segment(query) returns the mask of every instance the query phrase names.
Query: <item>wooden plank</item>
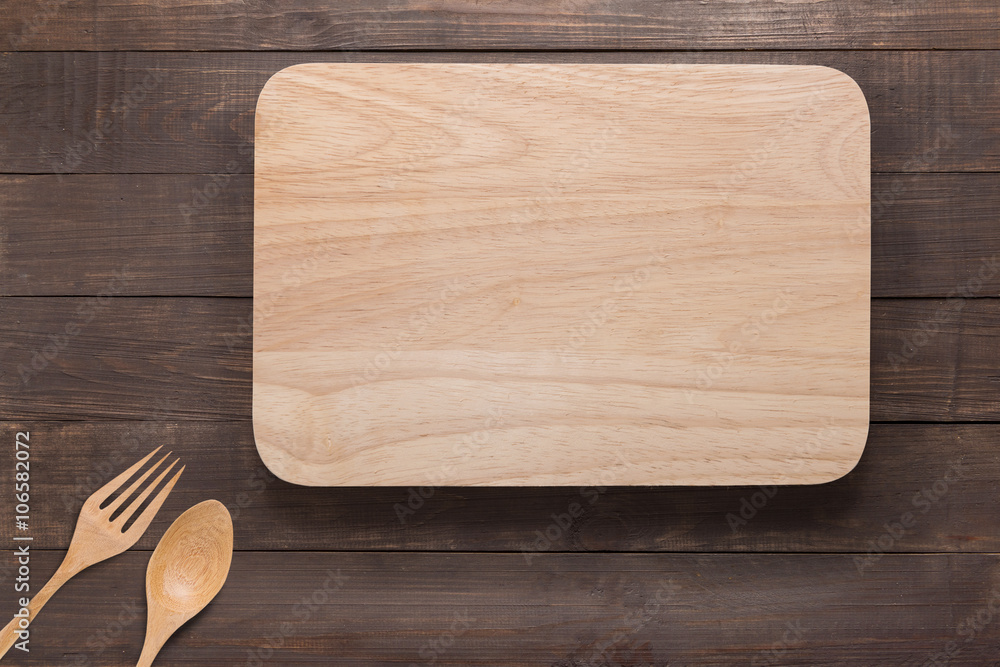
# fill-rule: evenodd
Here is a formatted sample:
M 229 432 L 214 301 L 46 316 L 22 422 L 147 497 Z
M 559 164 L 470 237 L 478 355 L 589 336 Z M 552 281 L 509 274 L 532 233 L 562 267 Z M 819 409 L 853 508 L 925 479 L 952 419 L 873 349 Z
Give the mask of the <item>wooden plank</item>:
M 254 196 L 254 303 L 271 313 L 255 325 L 253 340 L 253 419 L 258 451 L 273 473 L 290 482 L 320 486 L 443 484 L 459 486 L 824 483 L 853 469 L 865 445 L 869 416 L 870 212 L 869 113 L 857 84 L 838 70 L 820 67 L 739 65 L 340 64 L 301 64 L 274 75 L 261 94 L 255 113 L 266 129 L 256 137 Z M 806 448 L 823 420 L 830 422 L 828 438 Z M 725 371 L 711 372 L 724 357 Z
M 833 552 L 846 553 L 913 552 L 1000 552 L 1000 527 L 994 511 L 1000 499 L 1000 455 L 996 447 L 1000 425 L 873 425 L 866 451 L 856 469 L 837 482 L 815 486 L 702 488 L 624 487 L 459 488 L 455 487 L 327 488 L 298 487 L 278 480 L 266 470 L 255 450 L 251 425 L 247 421 L 214 423 L 156 420 L 141 422 L 3 422 L 0 439 L 13 443 L 16 432 L 27 432 L 31 448 L 31 531 L 35 550 L 67 549 L 80 505 L 102 484 L 157 445 L 176 453 L 188 468 L 137 549 L 152 549 L 173 518 L 185 508 L 212 497 L 224 502 L 233 516 L 237 548 L 247 550 L 319 550 L 502 551 L 532 554 L 547 552 Z M 12 504 L 0 516 L 0 538 L 9 543 L 15 533 Z M 888 545 L 882 535 L 909 512 L 914 518 Z M 13 446 L 0 450 L 3 469 L 14 470 Z M 581 506 L 577 517 L 569 516 L 572 504 Z
M 860 577 L 851 555 L 714 555 L 638 554 L 543 555 L 527 563 L 520 554 L 236 553 L 226 587 L 204 612 L 180 629 L 159 654 L 161 663 L 211 667 L 218 665 L 391 664 L 489 665 L 670 664 L 922 664 L 947 650 L 950 665 L 990 665 L 1000 638 L 1000 558 L 996 555 L 887 555 Z M 143 576 L 148 554 L 133 551 L 81 573 L 56 594 L 31 627 L 30 653 L 14 653 L 23 665 L 96 664 L 113 666 L 135 664 L 143 634 Z M 34 553 L 32 581 L 41 581 L 54 569 L 59 553 Z M 5 551 L 0 558 L 12 563 L 14 555 Z M 7 595 L 3 610 L 13 611 Z
M 205 175 L 114 175 L 34 176 L 0 176 L 0 239 L 0 287 L 5 295 L 97 295 L 113 286 L 117 294 L 139 296 L 248 296 L 252 295 L 252 182 L 243 175 L 230 179 Z
M 140 6 L 103 0 L 85 0 L 78 2 L 24 2 L 10 7 L 4 21 L 9 31 L 4 49 L 78 51 L 145 50 L 516 49 L 800 49 L 999 48 L 995 27 L 1000 21 L 996 5 L 988 0 L 958 0 L 951 2 L 916 0 L 859 6 L 846 0 L 819 2 L 698 3 L 693 0 L 669 3 L 642 0 L 596 5 L 571 0 L 498 6 L 469 0 L 429 4 L 406 0 L 367 2 L 354 0 L 321 7 L 306 0 L 249 3 L 226 0 L 202 6 L 158 0 Z
M 1000 174 L 874 174 L 872 181 L 872 296 L 887 297 L 947 297 L 968 285 L 977 286 L 982 279 L 982 286 L 975 294 L 982 296 L 1000 296 L 1000 271 L 981 270 L 1000 254 L 1000 238 L 995 231 L 1000 215 Z
M 6 372 L 0 377 L 0 410 L 6 415 L 49 415 L 56 419 L 124 416 L 128 414 L 167 415 L 183 418 L 208 419 L 247 418 L 250 412 L 250 300 L 180 298 L 115 298 L 121 285 L 129 280 L 128 274 L 112 278 L 101 296 L 84 298 L 34 297 L 0 299 L 0 355 Z
M 997 420 L 1000 416 L 1000 375 L 997 364 L 996 328 L 1000 311 L 1000 300 L 966 298 L 978 294 L 976 279 L 961 284 L 956 294 L 948 300 L 886 300 L 873 303 L 872 320 L 872 419 L 928 421 Z M 999 257 L 980 265 L 985 272 L 1000 271 Z
M 233 175 L 228 181 L 208 174 L 153 175 L 133 174 L 0 176 L 0 239 L 0 289 L 3 295 L 23 296 L 96 295 L 107 287 L 116 270 L 126 267 L 131 277 L 121 288 L 121 296 L 252 296 L 252 177 L 248 174 Z M 1000 216 L 1000 174 L 909 174 L 887 173 L 872 176 L 872 293 L 874 297 L 944 297 L 976 275 L 983 262 L 1000 252 L 995 222 Z M 984 282 L 981 295 L 1000 296 L 1000 271 Z
M 7 122 L 0 130 L 0 173 L 240 173 L 248 171 L 252 154 L 253 112 L 259 90 L 272 74 L 289 65 L 304 62 L 558 62 L 815 64 L 842 69 L 862 86 L 871 109 L 873 170 L 905 172 L 1000 171 L 1000 134 L 994 131 L 1000 107 L 1000 80 L 983 74 L 1000 70 L 1000 51 L 920 52 L 824 52 L 768 51 L 764 52 L 632 53 L 426 53 L 410 54 L 264 53 L 21 53 L 0 55 L 0 109 Z
M 177 419 L 229 420 L 250 418 L 252 306 L 249 299 L 125 298 L 113 291 L 125 280 L 115 280 L 103 296 L 86 298 L 0 297 L 0 357 L 7 372 L 0 376 L 0 409 L 7 419 L 145 419 L 158 414 Z M 875 300 L 872 312 L 871 420 L 878 421 L 992 421 L 1000 419 L 994 334 L 1000 323 L 1000 300 L 964 297 L 959 293 L 950 300 Z M 264 309 L 256 317 L 268 317 Z

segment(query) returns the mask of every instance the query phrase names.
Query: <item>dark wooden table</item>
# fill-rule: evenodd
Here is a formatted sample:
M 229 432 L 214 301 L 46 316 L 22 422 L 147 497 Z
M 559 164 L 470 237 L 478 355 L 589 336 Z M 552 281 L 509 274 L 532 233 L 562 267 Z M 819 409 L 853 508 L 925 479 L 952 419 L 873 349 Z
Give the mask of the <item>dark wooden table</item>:
M 143 577 L 149 553 L 174 517 L 199 500 L 218 497 L 232 509 L 237 548 L 228 585 L 211 606 L 167 643 L 159 665 L 317 664 L 558 665 L 811 664 L 1000 664 L 1000 299 L 1000 12 L 996 0 L 936 0 L 781 2 L 556 0 L 534 3 L 393 0 L 344 2 L 9 0 L 0 12 L 0 144 L 0 413 L 2 417 L 0 524 L 0 612 L 15 610 L 15 535 L 31 535 L 30 584 L 36 591 L 55 569 L 67 546 L 81 501 L 113 472 L 159 444 L 182 455 L 188 470 L 145 536 L 132 551 L 84 572 L 62 589 L 31 627 L 30 653 L 12 651 L 7 663 L 38 665 L 131 665 L 137 660 L 145 626 Z M 293 487 L 270 476 L 256 454 L 251 427 L 252 143 L 255 99 L 268 76 L 294 62 L 349 60 L 829 64 L 855 77 L 868 98 L 873 124 L 872 426 L 866 453 L 855 471 L 828 486 L 771 488 L 608 488 L 584 497 L 585 514 L 566 528 L 550 527 L 581 495 L 580 489 L 321 489 Z M 16 529 L 13 491 L 15 433 L 31 432 L 31 500 L 28 532 Z

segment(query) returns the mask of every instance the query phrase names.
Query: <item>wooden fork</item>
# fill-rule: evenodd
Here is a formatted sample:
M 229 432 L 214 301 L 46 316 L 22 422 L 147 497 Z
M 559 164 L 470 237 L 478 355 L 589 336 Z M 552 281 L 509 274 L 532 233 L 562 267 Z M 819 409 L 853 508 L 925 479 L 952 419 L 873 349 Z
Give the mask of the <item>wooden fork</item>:
M 64 560 L 49 581 L 28 603 L 28 619 L 16 616 L 0 633 L 0 657 L 4 656 L 50 598 L 61 586 L 78 573 L 90 566 L 124 552 L 136 543 L 145 531 L 184 470 L 183 465 L 135 520 L 127 530 L 123 526 L 150 494 L 180 459 L 175 460 L 112 520 L 112 515 L 149 477 L 170 455 L 169 453 L 158 461 L 105 508 L 99 507 L 150 459 L 160 449 L 159 447 L 89 497 L 82 507 L 73 537 Z

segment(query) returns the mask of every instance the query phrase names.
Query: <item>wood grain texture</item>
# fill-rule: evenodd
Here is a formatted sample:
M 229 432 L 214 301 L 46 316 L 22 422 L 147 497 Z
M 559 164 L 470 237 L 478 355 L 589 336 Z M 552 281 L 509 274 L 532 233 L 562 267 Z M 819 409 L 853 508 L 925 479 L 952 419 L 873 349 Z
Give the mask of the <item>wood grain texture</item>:
M 872 193 L 872 296 L 897 297 L 947 297 L 965 289 L 971 296 L 1000 297 L 1000 267 L 996 267 L 994 259 L 1000 256 L 1000 237 L 996 230 L 1000 214 L 1000 174 L 873 174 Z
M 0 298 L 0 358 L 6 366 L 0 378 L 0 412 L 8 419 L 249 419 L 251 411 L 251 341 L 253 309 L 250 299 L 132 298 L 107 296 L 82 298 Z M 1000 404 L 996 395 L 998 363 L 991 336 L 1000 324 L 1000 301 L 993 298 L 960 298 L 929 300 L 878 300 L 873 302 L 871 352 L 871 420 L 876 421 L 1000 421 Z M 78 335 L 65 337 L 67 324 L 79 325 Z
M 115 298 L 115 288 L 129 279 L 127 275 L 115 279 L 107 293 L 89 298 L 7 298 L 0 300 L 0 355 L 5 367 L 0 379 L 0 412 L 6 416 L 46 414 L 56 419 L 90 418 L 102 415 L 115 419 L 127 414 L 202 419 L 250 418 L 250 300 L 149 298 Z
M 156 445 L 175 452 L 187 465 L 183 478 L 135 548 L 149 551 L 179 511 L 213 497 L 224 503 L 233 516 L 237 549 L 250 550 L 513 552 L 536 549 L 539 536 L 574 502 L 584 510 L 546 546 L 546 552 L 832 552 L 865 554 L 886 530 L 885 525 L 912 511 L 917 520 L 885 550 L 892 552 L 1000 552 L 1000 527 L 994 511 L 1000 499 L 999 425 L 873 425 L 864 455 L 853 473 L 829 485 L 770 488 L 747 487 L 471 488 L 340 488 L 300 487 L 277 480 L 256 455 L 250 422 L 185 422 L 162 420 L 141 422 L 6 422 L 0 435 L 12 441 L 17 431 L 28 431 L 35 445 L 32 488 L 39 501 L 32 506 L 33 549 L 64 550 L 68 545 L 79 504 L 115 472 Z M 9 506 L 0 516 L 0 538 L 9 543 L 15 531 Z M 0 449 L 0 466 L 13 471 L 13 453 Z M 0 560 L 0 587 L 9 575 L 8 562 Z
M 852 664 L 919 665 L 954 642 L 949 665 L 992 665 L 1000 635 L 995 610 L 1000 591 L 1000 558 L 996 555 L 885 555 L 860 577 L 851 555 L 726 555 L 628 554 L 539 555 L 528 564 L 520 554 L 235 553 L 227 586 L 206 610 L 172 637 L 159 656 L 163 664 L 214 667 L 218 665 L 388 665 L 411 664 L 471 665 L 582 665 Z M 142 634 L 142 575 L 147 555 L 133 552 L 83 573 L 67 587 L 67 594 L 54 600 L 33 631 L 30 654 L 19 656 L 22 665 L 93 664 L 134 665 Z M 39 554 L 34 562 L 39 575 L 54 566 L 54 554 Z
M 872 353 L 873 419 L 882 419 L 891 414 L 893 419 L 923 421 L 997 420 L 1000 416 L 1000 361 L 997 356 L 996 331 L 1000 300 L 965 298 L 963 291 L 974 292 L 975 282 L 963 284 L 960 290 L 949 299 L 914 302 L 887 300 L 874 304 L 872 315 Z
M 222 503 L 212 498 L 188 509 L 175 520 L 164 534 L 150 558 L 146 572 L 147 623 L 144 644 L 137 667 L 150 667 L 164 644 L 179 628 L 200 612 L 214 599 L 225 583 L 230 569 L 233 552 L 233 526 L 230 514 Z
M 253 424 L 258 449 L 269 468 L 283 480 L 308 485 L 454 485 L 765 484 L 829 482 L 854 468 L 867 439 L 870 284 L 870 122 L 864 96 L 852 79 L 835 70 L 818 67 L 685 65 L 303 64 L 276 73 L 262 91 L 256 110 L 254 220 Z
M 470 1 L 420 3 L 413 0 L 346 1 L 328 7 L 304 0 L 289 2 L 224 0 L 202 5 L 156 0 L 140 4 L 86 0 L 72 3 L 18 3 L 6 9 L 4 25 L 8 33 L 3 47 L 12 50 L 70 51 L 157 50 L 237 50 L 532 49 L 731 49 L 798 48 L 874 49 L 923 48 L 944 49 L 1000 47 L 995 27 L 1000 21 L 1000 11 L 990 0 L 906 0 L 889 4 L 856 4 L 848 0 L 795 2 L 707 3 L 690 0 L 666 3 L 644 0 L 621 2 L 579 2 L 572 0 L 501 4 Z
M 76 577 L 40 618 L 30 653 L 10 664 L 134 665 L 143 636 L 142 574 L 150 551 L 173 517 L 196 502 L 219 495 L 236 515 L 237 548 L 276 551 L 236 554 L 237 584 L 168 644 L 163 664 L 498 664 L 547 666 L 702 664 L 938 664 L 988 666 L 997 662 L 997 616 L 967 644 L 970 617 L 989 613 L 989 587 L 997 582 L 997 425 L 874 424 L 865 455 L 852 475 L 825 486 L 783 488 L 734 535 L 724 518 L 765 491 L 757 488 L 613 488 L 549 550 L 699 551 L 699 555 L 539 555 L 525 572 L 520 549 L 580 495 L 575 488 L 439 488 L 401 525 L 392 506 L 408 502 L 409 490 L 296 488 L 270 477 L 254 451 L 250 422 L 250 299 L 115 299 L 25 388 L 15 383 L 17 365 L 45 347 L 87 299 L 0 299 L 0 416 L 84 421 L 5 423 L 32 429 L 44 443 L 35 477 L 33 582 L 54 572 L 76 516 L 63 505 L 104 473 L 93 467 L 161 441 L 204 465 L 193 478 L 190 467 L 138 548 Z M 0 294 L 114 296 L 249 296 L 253 104 L 267 77 L 284 66 L 314 60 L 508 60 L 820 64 L 839 68 L 858 80 L 872 105 L 874 170 L 873 181 L 873 296 L 942 298 L 967 285 L 997 251 L 997 175 L 1000 171 L 997 3 L 992 0 L 897 0 L 892 3 L 657 0 L 529 3 L 261 0 L 109 2 L 29 0 L 0 7 L 0 172 L 48 174 L 45 180 L 0 179 Z M 874 302 L 872 417 L 915 421 L 1000 420 L 994 335 L 1000 316 L 996 298 L 966 300 L 951 316 L 935 314 L 947 300 Z M 80 49 L 413 49 L 472 49 L 465 53 L 73 53 Z M 919 518 L 888 550 L 934 554 L 878 557 L 862 579 L 838 580 L 909 509 Z M 946 475 L 953 452 L 972 464 L 970 478 L 955 484 L 923 515 L 911 501 Z M 643 612 L 665 572 L 698 586 L 655 620 Z M 356 573 L 317 610 L 297 605 L 319 588 L 331 564 Z M 491 49 L 691 49 L 684 53 L 475 53 Z M 464 609 L 477 620 L 445 653 L 429 653 Z M 0 553 L 0 604 L 12 605 L 12 552 Z M 340 554 L 329 550 L 506 551 L 514 554 Z M 838 551 L 844 555 L 712 554 L 719 551 Z M 0 502 L 0 539 L 10 540 L 12 506 Z M 977 296 L 1000 296 L 1000 277 L 989 276 Z M 0 447 L 0 469 L 12 471 L 11 447 Z M 61 53 L 10 54 L 18 49 L 68 49 Z M 755 52 L 699 53 L 697 49 L 763 49 Z M 264 600 L 296 625 L 283 627 Z M 113 276 L 127 263 L 129 281 Z M 943 655 L 952 640 L 959 655 Z M 991 554 L 947 556 L 938 551 Z
M 249 173 L 252 158 L 253 110 L 260 90 L 272 73 L 301 62 L 511 62 L 789 64 L 830 66 L 845 72 L 859 83 L 869 102 L 872 120 L 872 169 L 878 172 L 1000 172 L 1000 79 L 991 75 L 1000 67 L 1000 51 L 924 52 L 821 52 L 769 51 L 762 52 L 634 53 L 411 53 L 407 54 L 347 53 L 100 53 L 24 53 L 0 55 L 0 110 L 6 122 L 0 126 L 0 173 Z
M 210 174 L 86 174 L 70 175 L 0 176 L 0 239 L 0 294 L 19 296 L 95 296 L 109 286 L 117 270 L 126 269 L 131 276 L 118 293 L 124 296 L 252 296 L 252 174 L 236 174 L 216 192 L 217 178 Z M 984 262 L 1000 252 L 995 220 L 1000 219 L 1000 174 L 952 174 L 889 173 L 872 175 L 872 297 L 944 297 L 977 275 Z M 1000 296 L 1000 271 L 987 276 L 980 295 Z
M 0 176 L 0 289 L 4 295 L 34 296 L 97 295 L 113 289 L 117 295 L 150 296 L 252 296 L 252 182 L 248 175 L 223 178 L 209 174 L 181 175 L 108 175 Z

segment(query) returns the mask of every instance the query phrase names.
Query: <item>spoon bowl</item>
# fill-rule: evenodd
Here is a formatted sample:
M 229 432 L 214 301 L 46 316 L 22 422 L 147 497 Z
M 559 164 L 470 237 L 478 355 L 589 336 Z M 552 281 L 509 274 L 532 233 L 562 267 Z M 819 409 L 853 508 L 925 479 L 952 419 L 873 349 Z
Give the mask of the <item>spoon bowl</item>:
M 145 643 L 137 667 L 148 667 L 169 637 L 180 627 L 203 609 L 220 591 L 228 576 L 233 552 L 233 527 L 230 514 L 223 504 L 215 500 L 208 500 L 192 507 L 179 516 L 162 537 L 149 561 L 146 577 L 147 605 L 147 626 Z

